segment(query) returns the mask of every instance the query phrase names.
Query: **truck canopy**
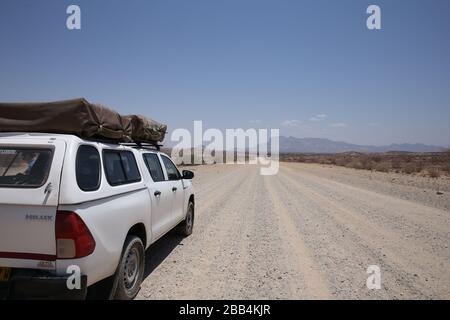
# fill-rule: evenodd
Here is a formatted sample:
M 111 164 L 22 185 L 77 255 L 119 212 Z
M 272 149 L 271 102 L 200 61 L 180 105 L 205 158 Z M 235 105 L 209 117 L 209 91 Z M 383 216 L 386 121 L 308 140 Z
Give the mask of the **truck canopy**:
M 115 111 L 99 104 L 91 104 L 84 98 L 70 100 L 40 103 L 0 103 L 0 132 L 34 132 L 51 133 L 72 134 L 84 138 L 100 139 L 115 142 L 134 142 L 155 144 L 164 140 L 167 126 L 158 122 L 140 115 L 121 115 Z

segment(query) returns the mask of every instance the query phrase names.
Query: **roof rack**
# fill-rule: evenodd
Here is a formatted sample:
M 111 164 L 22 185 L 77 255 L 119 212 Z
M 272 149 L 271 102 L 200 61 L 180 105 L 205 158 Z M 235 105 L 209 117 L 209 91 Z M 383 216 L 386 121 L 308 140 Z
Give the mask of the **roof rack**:
M 163 147 L 163 145 L 156 142 L 152 143 L 148 142 L 132 142 L 134 141 L 126 142 L 120 142 L 107 139 L 97 138 L 84 138 L 84 140 L 101 143 L 109 144 L 113 144 L 131 147 L 133 148 L 137 148 L 160 151 L 161 147 Z
M 124 143 L 119 143 L 120 145 L 127 146 L 135 148 L 145 149 L 154 150 L 160 151 L 160 150 L 163 145 L 161 144 L 155 143 L 151 143 L 133 142 L 122 142 Z

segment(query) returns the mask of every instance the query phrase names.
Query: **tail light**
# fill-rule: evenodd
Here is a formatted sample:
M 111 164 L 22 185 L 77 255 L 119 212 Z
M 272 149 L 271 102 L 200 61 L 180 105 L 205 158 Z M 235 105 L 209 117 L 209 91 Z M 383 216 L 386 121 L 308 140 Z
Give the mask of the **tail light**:
M 56 223 L 55 227 L 57 254 L 57 259 L 74 259 L 87 256 L 94 251 L 96 244 L 89 230 L 83 221 L 75 212 L 65 211 L 58 211 L 56 217 Z

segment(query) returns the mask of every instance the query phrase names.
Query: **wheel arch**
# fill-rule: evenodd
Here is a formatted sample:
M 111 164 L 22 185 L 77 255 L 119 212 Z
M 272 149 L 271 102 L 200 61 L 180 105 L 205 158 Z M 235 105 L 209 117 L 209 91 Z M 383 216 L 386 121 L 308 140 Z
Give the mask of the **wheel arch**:
M 147 245 L 147 234 L 145 226 L 141 221 L 141 223 L 137 223 L 130 228 L 127 234 L 127 236 L 133 235 L 136 236 L 141 239 L 141 240 L 143 243 L 145 249 Z

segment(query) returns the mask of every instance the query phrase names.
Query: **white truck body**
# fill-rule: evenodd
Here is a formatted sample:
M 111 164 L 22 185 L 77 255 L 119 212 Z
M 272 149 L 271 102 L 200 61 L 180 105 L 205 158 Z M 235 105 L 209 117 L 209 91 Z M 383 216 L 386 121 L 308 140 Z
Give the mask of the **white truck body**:
M 51 150 L 50 166 L 43 185 L 30 187 L 23 186 L 23 180 L 6 185 L 2 184 L 2 166 L 0 162 L 0 268 L 36 270 L 44 271 L 49 276 L 66 277 L 69 266 L 78 266 L 86 278 L 86 285 L 90 286 L 113 275 L 116 271 L 120 260 L 125 241 L 131 230 L 138 234 L 146 248 L 185 219 L 189 203 L 194 201 L 194 193 L 191 180 L 187 179 L 170 177 L 165 162 L 170 161 L 167 156 L 158 151 L 86 140 L 71 135 L 18 133 L 16 134 L 0 134 L 0 151 L 6 154 L 3 158 L 12 158 L 21 150 Z M 59 257 L 55 228 L 57 212 L 74 212 L 85 224 L 95 241 L 95 247 L 89 255 L 73 259 Z M 99 182 L 95 190 L 82 191 L 77 180 L 78 171 L 84 170 L 83 165 L 78 164 L 82 168 L 77 168 L 77 155 L 80 146 L 90 146 L 98 151 L 101 165 Z M 130 156 L 130 151 L 134 155 L 140 177 L 135 181 L 111 185 L 105 166 L 123 161 L 123 155 Z M 164 180 L 154 181 L 144 157 L 150 157 L 154 160 L 159 159 Z M 109 152 L 112 158 L 118 155 L 118 161 L 105 162 L 105 152 Z M 6 175 L 7 164 L 2 164 Z M 129 151 L 122 154 L 115 151 Z

